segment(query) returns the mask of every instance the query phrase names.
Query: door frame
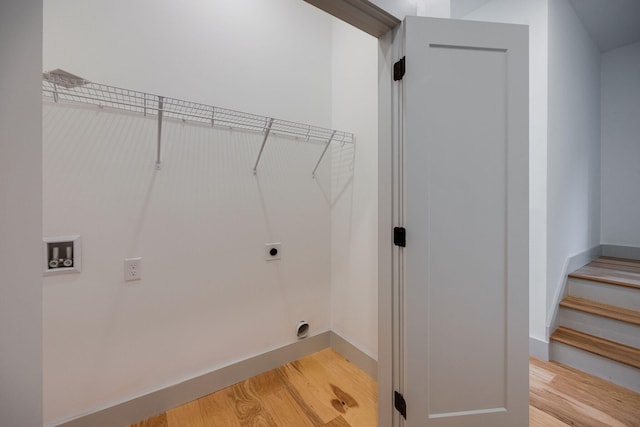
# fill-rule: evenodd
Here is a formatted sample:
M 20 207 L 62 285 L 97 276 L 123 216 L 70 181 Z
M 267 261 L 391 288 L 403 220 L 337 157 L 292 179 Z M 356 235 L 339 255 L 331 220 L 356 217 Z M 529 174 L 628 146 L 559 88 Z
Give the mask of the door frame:
M 394 366 L 394 360 L 401 360 L 401 352 L 400 291 L 392 285 L 399 279 L 393 276 L 400 274 L 400 251 L 393 244 L 392 229 L 400 214 L 394 199 L 400 192 L 399 173 L 394 153 L 400 153 L 401 133 L 398 114 L 393 111 L 401 111 L 400 88 L 401 83 L 394 82 L 392 73 L 393 65 L 401 56 L 402 40 L 402 20 L 408 15 L 417 15 L 417 6 L 406 0 L 383 1 L 379 0 L 303 0 L 332 15 L 378 38 L 378 284 L 378 426 L 402 426 L 403 420 L 393 405 L 393 392 L 401 387 L 401 365 Z M 394 341 L 394 333 L 400 340 Z
M 402 217 L 402 203 L 397 199 L 402 193 L 401 175 L 399 170 L 402 135 L 401 117 L 402 111 L 401 82 L 395 82 L 392 75 L 393 64 L 402 57 L 402 49 L 403 27 L 401 23 L 395 28 L 379 38 L 378 86 L 378 426 L 402 426 L 404 421 L 398 412 L 394 410 L 393 401 L 394 390 L 402 390 L 403 366 L 402 338 L 403 334 L 401 318 L 402 300 L 401 290 L 393 285 L 400 282 L 402 255 L 399 247 L 393 245 L 393 225 L 402 225 L 398 222 Z M 400 363 L 394 364 L 397 359 Z

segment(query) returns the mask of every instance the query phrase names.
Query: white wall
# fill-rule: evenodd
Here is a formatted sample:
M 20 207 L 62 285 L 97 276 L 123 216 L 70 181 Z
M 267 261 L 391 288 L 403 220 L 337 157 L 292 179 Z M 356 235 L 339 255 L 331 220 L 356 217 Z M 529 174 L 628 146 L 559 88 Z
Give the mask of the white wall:
M 295 341 L 295 327 L 299 320 L 308 320 L 313 335 L 329 330 L 330 234 L 330 207 L 310 173 L 323 145 L 271 137 L 255 177 L 251 171 L 262 139 L 261 135 L 165 121 L 163 134 L 164 162 L 160 172 L 153 167 L 156 120 L 102 110 L 45 104 L 44 115 L 44 234 L 50 236 L 80 233 L 83 239 L 83 271 L 79 274 L 51 276 L 44 279 L 44 370 L 45 420 L 50 423 L 129 398 L 145 391 L 158 389 Z M 123 279 L 123 258 L 141 256 L 143 280 L 127 284 Z M 282 260 L 266 262 L 264 243 L 282 242 Z M 328 162 L 318 174 L 327 177 Z
M 492 0 L 451 0 L 450 13 L 452 18 L 460 18 L 464 17 Z
M 315 181 L 310 175 L 324 145 L 270 136 L 256 178 L 250 173 L 263 136 L 165 121 L 163 133 L 163 170 L 154 172 L 156 121 L 107 110 L 47 103 L 44 116 L 44 235 L 78 234 L 83 236 L 83 273 L 46 277 L 44 292 L 45 420 L 51 423 L 105 407 L 295 341 L 295 325 L 302 319 L 309 321 L 313 335 L 332 328 L 374 358 L 377 354 L 377 225 L 376 40 L 298 0 L 236 2 L 192 0 L 187 4 L 165 1 L 117 2 L 45 1 L 44 69 L 61 68 L 97 82 L 355 132 L 358 146 L 334 146 L 321 165 Z M 143 281 L 129 284 L 123 281 L 123 258 L 143 256 Z M 283 259 L 278 262 L 264 262 L 264 243 L 273 241 L 283 243 Z
M 601 107 L 602 111 L 601 132 L 602 151 L 601 235 L 601 243 L 605 244 L 640 247 L 640 199 L 638 191 L 640 187 L 640 122 L 639 118 L 640 104 L 640 42 L 602 53 L 601 76 Z
M 61 68 L 90 80 L 162 95 L 329 127 L 331 118 L 331 75 L 326 71 L 330 64 L 330 25 L 332 18 L 316 8 L 297 0 L 243 1 L 213 0 L 190 0 L 186 2 L 167 0 L 111 1 L 45 0 L 44 43 L 44 70 Z
M 333 26 L 333 62 L 332 113 L 334 127 L 353 131 L 357 137 L 354 154 L 351 146 L 335 146 L 332 155 L 332 206 L 332 287 L 331 291 L 332 309 L 332 330 L 375 359 L 378 353 L 377 334 L 377 294 L 378 290 L 377 261 L 378 240 L 377 229 L 377 198 L 378 194 L 377 177 L 377 87 L 378 83 L 377 64 L 378 40 L 340 20 L 335 20 Z
M 380 8 L 384 10 L 388 13 L 394 16 L 400 20 L 403 20 L 407 16 L 412 16 L 416 15 L 417 3 L 419 1 L 425 1 L 423 0 L 370 0 L 369 2 Z
M 509 0 L 495 0 L 488 2 L 477 2 L 481 7 L 460 18 L 468 19 L 529 25 L 529 47 L 530 51 L 529 72 L 529 89 L 530 109 L 529 113 L 530 145 L 529 151 L 530 185 L 529 194 L 530 240 L 530 290 L 529 294 L 530 306 L 530 336 L 536 339 L 545 341 L 546 299 L 547 290 L 546 285 L 547 251 L 546 242 L 547 218 L 547 89 L 548 47 L 548 0 L 539 0 L 523 2 L 516 2 Z M 454 0 L 452 4 L 452 10 L 456 10 L 462 6 L 471 7 L 471 2 L 458 2 Z
M 2 275 L 0 289 L 0 426 L 36 427 L 42 425 L 42 287 L 40 263 L 42 218 L 41 119 L 41 78 L 40 74 L 42 46 L 41 34 L 42 16 L 42 0 L 0 1 L 0 118 L 0 219 L 0 235 L 2 239 L 0 246 L 0 269 Z
M 445 18 L 451 18 L 451 0 L 417 0 L 417 5 L 416 16 L 423 16 Z
M 567 0 L 549 1 L 549 40 L 548 179 L 548 222 L 547 237 L 548 243 L 547 308 L 551 311 L 555 296 L 563 280 L 563 266 L 569 257 L 600 244 L 600 53 Z
M 45 421 L 51 423 L 104 407 L 295 341 L 295 326 L 300 319 L 310 321 L 313 335 L 330 329 L 331 207 L 322 190 L 331 186 L 330 159 L 324 161 L 316 181 L 310 175 L 323 145 L 270 137 L 256 179 L 251 172 L 262 136 L 166 122 L 163 134 L 163 170 L 154 172 L 155 120 L 95 109 L 47 105 L 44 117 L 44 235 L 83 235 L 83 273 L 46 277 L 44 285 L 44 363 Z M 332 18 L 301 1 L 287 0 L 239 2 L 194 0 L 189 2 L 126 1 L 90 2 L 68 0 L 45 2 L 44 69 L 60 68 L 99 82 L 330 127 L 332 120 L 331 64 Z M 123 258 L 143 256 L 143 281 L 129 284 L 123 281 Z M 282 241 L 284 258 L 278 262 L 264 262 L 264 243 Z

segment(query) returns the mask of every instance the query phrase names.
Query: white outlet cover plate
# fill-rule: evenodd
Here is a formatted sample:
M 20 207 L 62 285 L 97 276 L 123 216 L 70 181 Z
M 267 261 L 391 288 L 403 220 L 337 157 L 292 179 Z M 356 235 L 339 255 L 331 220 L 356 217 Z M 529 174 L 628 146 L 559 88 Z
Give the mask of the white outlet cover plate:
M 269 243 L 265 244 L 265 260 L 268 261 L 278 260 L 281 259 L 281 246 L 282 246 L 280 242 L 276 242 L 278 243 Z M 274 249 L 278 252 L 277 253 L 276 255 L 271 255 L 271 250 Z
M 141 280 L 142 276 L 141 277 L 142 272 L 141 263 L 142 257 L 137 257 L 135 258 L 126 258 L 124 261 L 124 281 L 132 281 Z

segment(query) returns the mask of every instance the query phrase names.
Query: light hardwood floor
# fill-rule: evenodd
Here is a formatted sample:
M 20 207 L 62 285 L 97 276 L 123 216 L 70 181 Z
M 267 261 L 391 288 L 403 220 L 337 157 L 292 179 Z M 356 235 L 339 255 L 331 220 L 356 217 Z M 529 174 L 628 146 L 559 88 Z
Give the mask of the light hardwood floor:
M 274 427 L 375 427 L 377 423 L 377 385 L 372 379 L 333 350 L 327 349 L 212 394 L 136 424 L 131 427 Z M 530 359 L 530 427 L 603 426 L 640 426 L 640 395 L 631 391 L 559 364 Z
M 318 426 L 336 427 L 375 426 L 377 417 L 377 387 L 375 382 L 363 372 L 331 349 L 326 349 L 222 390 L 134 425 L 136 427 L 197 427 L 222 426 L 226 427 L 269 426 L 313 427 Z
M 612 383 L 563 365 L 551 362 L 545 362 L 531 358 L 530 363 L 530 426 L 554 426 L 614 427 L 636 427 L 640 426 L 640 394 Z

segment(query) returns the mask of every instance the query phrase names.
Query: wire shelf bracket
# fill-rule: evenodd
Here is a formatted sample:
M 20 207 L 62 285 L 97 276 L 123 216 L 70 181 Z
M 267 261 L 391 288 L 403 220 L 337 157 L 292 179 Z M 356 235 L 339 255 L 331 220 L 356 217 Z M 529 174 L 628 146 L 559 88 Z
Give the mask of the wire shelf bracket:
M 265 132 L 262 144 L 259 152 L 258 157 L 253 168 L 253 174 L 256 175 L 257 173 L 257 168 L 260 161 L 261 157 L 272 127 L 274 119 L 270 118 L 267 125 L 265 129 Z
M 157 124 L 157 149 L 155 167 L 161 169 L 162 127 L 165 120 L 173 120 L 229 129 L 235 129 L 264 134 L 263 141 L 253 171 L 255 175 L 268 138 L 273 135 L 304 140 L 308 142 L 318 142 L 326 144 L 322 154 L 312 173 L 313 177 L 331 142 L 355 144 L 355 138 L 353 133 L 330 129 L 247 113 L 199 103 L 171 98 L 92 82 L 62 70 L 56 70 L 42 74 L 42 97 L 52 99 L 54 102 L 67 101 L 95 105 L 99 107 L 126 111 L 148 117 L 156 114 Z
M 331 135 L 326 144 L 323 151 L 314 168 L 312 173 L 312 177 L 315 178 L 315 175 L 318 168 L 321 162 L 335 135 L 336 131 L 334 130 Z
M 161 95 L 158 98 L 157 125 L 157 156 L 155 166 L 155 170 L 160 170 L 162 165 L 161 164 L 161 150 L 162 130 L 163 108 L 163 103 L 164 99 Z

